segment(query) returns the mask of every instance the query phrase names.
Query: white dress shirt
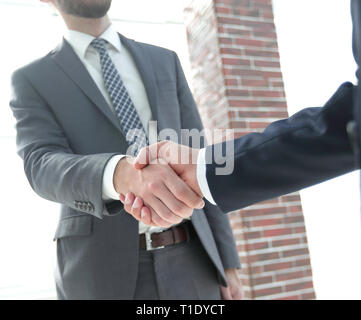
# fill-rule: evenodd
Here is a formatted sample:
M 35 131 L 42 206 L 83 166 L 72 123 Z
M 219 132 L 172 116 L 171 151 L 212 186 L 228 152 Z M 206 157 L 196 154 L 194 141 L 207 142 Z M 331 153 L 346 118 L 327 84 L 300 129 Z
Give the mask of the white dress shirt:
M 202 194 L 211 204 L 216 205 L 216 204 L 210 190 L 207 179 L 206 174 L 206 149 L 204 148 L 205 149 L 201 149 L 198 155 L 197 162 L 197 178 L 198 184 Z
M 148 135 L 148 124 L 152 117 L 151 110 L 143 82 L 136 65 L 131 55 L 126 48 L 122 45 L 118 33 L 111 24 L 109 27 L 99 38 L 106 40 L 108 52 L 119 73 L 136 109 L 144 128 Z M 96 38 L 91 35 L 72 30 L 68 30 L 63 37 L 68 41 L 98 87 L 115 116 L 117 116 L 110 97 L 104 83 L 99 54 L 90 44 Z M 114 187 L 113 182 L 114 171 L 117 164 L 125 155 L 119 155 L 112 158 L 108 163 L 105 169 L 103 179 L 102 197 L 105 201 L 114 200 L 119 200 L 119 196 Z M 197 175 L 198 183 L 203 194 L 208 201 L 215 204 L 209 189 L 206 176 L 205 149 L 202 149 L 198 156 Z M 165 229 L 158 227 L 149 227 L 140 222 L 139 225 L 139 233 L 151 232 L 159 232 Z

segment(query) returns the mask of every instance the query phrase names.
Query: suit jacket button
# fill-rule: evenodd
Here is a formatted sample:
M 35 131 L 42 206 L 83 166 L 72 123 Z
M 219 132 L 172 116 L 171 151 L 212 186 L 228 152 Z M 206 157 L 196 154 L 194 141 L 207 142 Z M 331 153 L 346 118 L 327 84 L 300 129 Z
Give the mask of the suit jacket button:
M 90 202 L 89 205 L 89 212 L 94 212 L 94 207 Z

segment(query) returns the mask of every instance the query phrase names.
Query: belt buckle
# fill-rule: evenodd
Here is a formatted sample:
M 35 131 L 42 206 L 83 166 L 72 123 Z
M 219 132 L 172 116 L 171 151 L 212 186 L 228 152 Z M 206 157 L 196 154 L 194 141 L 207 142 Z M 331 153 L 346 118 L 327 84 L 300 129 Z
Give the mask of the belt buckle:
M 145 233 L 146 247 L 146 251 L 151 251 L 165 248 L 165 246 L 161 246 L 159 247 L 153 248 L 152 244 L 152 240 L 151 237 L 152 233 L 148 232 Z

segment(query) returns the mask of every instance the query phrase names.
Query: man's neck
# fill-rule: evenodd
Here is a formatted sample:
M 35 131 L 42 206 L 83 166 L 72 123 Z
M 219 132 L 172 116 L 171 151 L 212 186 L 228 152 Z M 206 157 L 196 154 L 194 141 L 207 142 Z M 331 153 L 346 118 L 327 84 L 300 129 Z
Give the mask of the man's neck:
M 73 30 L 94 36 L 94 37 L 98 38 L 111 24 L 110 18 L 107 15 L 101 18 L 97 19 L 92 19 L 84 18 L 68 15 L 63 15 L 64 20 L 66 25 L 68 29 Z

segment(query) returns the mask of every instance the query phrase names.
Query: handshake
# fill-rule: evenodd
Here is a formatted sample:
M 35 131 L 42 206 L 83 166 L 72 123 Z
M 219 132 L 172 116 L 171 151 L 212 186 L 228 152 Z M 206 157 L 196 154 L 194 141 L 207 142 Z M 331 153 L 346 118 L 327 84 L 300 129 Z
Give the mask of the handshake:
M 119 195 L 121 201 L 124 205 L 125 210 L 137 220 L 149 226 L 159 226 L 164 228 L 168 228 L 191 216 L 194 209 L 199 209 L 203 208 L 205 204 L 197 179 L 197 161 L 199 149 L 194 149 L 168 141 L 164 141 L 157 144 L 146 147 L 141 150 L 136 159 L 128 157 L 119 161 L 115 170 L 113 182 L 116 191 Z

